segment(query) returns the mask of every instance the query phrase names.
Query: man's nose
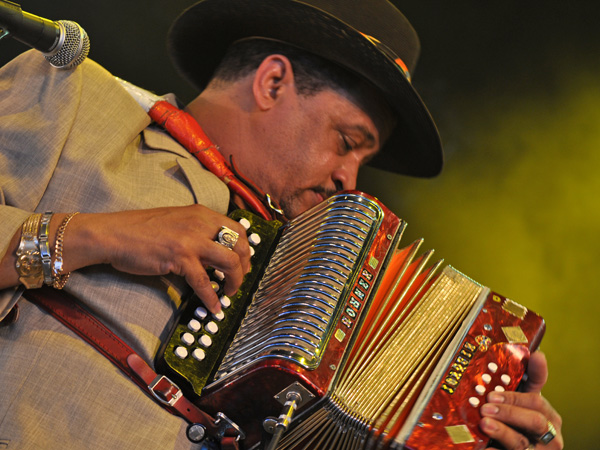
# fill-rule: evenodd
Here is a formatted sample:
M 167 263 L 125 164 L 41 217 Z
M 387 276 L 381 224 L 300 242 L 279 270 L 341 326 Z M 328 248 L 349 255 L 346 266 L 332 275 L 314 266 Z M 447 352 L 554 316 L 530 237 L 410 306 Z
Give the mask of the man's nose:
M 356 189 L 358 172 L 360 167 L 360 162 L 356 155 L 350 154 L 344 157 L 342 164 L 335 169 L 332 174 L 332 178 L 337 190 L 352 190 Z

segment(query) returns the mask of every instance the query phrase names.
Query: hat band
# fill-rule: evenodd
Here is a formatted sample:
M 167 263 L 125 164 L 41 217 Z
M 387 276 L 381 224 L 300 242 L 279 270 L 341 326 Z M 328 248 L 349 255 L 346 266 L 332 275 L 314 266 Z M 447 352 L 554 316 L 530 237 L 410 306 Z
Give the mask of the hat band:
M 395 52 L 386 45 L 381 42 L 375 38 L 371 36 L 361 32 L 359 33 L 375 46 L 377 50 L 378 50 L 392 60 L 398 67 L 406 79 L 411 83 L 411 75 L 406 64 L 404 62 Z

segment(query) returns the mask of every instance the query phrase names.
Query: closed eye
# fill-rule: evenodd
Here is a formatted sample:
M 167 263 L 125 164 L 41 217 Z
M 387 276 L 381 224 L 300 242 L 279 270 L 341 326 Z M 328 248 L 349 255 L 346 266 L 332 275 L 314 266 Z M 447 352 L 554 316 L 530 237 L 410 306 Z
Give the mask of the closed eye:
M 340 134 L 341 140 L 341 144 L 343 152 L 341 153 L 343 154 L 347 153 L 353 150 L 356 144 L 353 140 L 346 135 L 344 134 Z

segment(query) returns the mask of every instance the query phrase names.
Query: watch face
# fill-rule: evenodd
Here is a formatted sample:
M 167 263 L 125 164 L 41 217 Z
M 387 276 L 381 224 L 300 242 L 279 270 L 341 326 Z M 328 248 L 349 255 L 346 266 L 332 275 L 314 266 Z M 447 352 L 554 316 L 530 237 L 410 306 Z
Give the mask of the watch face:
M 15 266 L 18 272 L 21 277 L 25 277 L 42 273 L 42 263 L 39 251 L 37 250 L 28 250 L 19 255 L 16 262 Z

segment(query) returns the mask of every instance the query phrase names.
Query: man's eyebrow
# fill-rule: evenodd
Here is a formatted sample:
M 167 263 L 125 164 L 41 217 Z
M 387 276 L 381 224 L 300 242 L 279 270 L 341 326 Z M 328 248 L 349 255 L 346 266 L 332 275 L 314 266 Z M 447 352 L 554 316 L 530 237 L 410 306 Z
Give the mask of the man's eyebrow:
M 372 132 L 365 126 L 363 125 L 358 124 L 356 125 L 351 125 L 347 127 L 348 129 L 353 131 L 357 131 L 361 134 L 362 134 L 364 141 L 365 144 L 369 145 L 373 145 L 376 143 L 376 139 Z

